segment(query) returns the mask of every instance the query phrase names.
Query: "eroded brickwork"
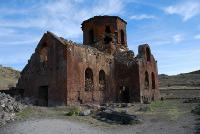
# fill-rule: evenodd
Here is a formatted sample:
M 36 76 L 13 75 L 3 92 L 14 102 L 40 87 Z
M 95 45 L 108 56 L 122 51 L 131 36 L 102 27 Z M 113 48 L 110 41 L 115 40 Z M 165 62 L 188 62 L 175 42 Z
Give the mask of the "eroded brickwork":
M 38 105 L 46 105 L 50 106 L 86 103 L 123 102 L 149 102 L 159 98 L 158 79 L 157 64 L 151 52 L 150 47 L 146 44 L 139 46 L 137 57 L 132 51 L 128 50 L 126 32 L 126 22 L 117 16 L 96 16 L 87 20 L 82 23 L 83 37 L 83 45 L 69 41 L 57 36 L 50 32 L 45 33 L 39 43 L 34 53 L 21 73 L 21 75 L 16 88 L 24 90 L 24 96 L 33 97 Z

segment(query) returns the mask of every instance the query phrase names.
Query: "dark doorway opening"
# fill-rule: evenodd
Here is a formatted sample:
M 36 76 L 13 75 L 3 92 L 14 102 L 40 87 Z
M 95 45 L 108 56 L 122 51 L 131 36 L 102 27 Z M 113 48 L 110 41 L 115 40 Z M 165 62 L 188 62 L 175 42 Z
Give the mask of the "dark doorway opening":
M 111 31 L 110 26 L 106 26 L 105 31 L 105 33 L 111 33 Z
M 38 105 L 41 106 L 48 106 L 48 86 L 40 86 L 39 89 L 39 94 L 38 99 L 39 97 L 38 101 Z
M 130 102 L 130 99 L 129 88 L 125 86 L 121 86 L 120 88 L 121 94 L 121 102 L 128 103 Z
M 24 89 L 20 89 L 19 92 L 20 95 L 23 99 L 24 95 Z
M 107 44 L 109 44 L 112 40 L 112 38 L 108 36 L 107 35 L 104 39 L 104 43 Z
M 152 73 L 152 89 L 155 89 L 155 76 L 153 72 Z

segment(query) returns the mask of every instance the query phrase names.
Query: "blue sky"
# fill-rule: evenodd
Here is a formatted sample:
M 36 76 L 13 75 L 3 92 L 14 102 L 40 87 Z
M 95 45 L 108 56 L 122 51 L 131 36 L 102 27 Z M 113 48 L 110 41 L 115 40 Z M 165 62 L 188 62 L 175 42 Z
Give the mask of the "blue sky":
M 200 69 L 200 0 L 8 0 L 0 0 L 0 63 L 4 66 L 9 66 L 19 70 L 23 69 L 43 34 L 47 30 L 52 32 L 67 39 L 70 39 L 77 42 L 82 42 L 81 22 L 95 15 L 117 15 L 127 21 L 127 31 L 129 48 L 133 50 L 137 54 L 138 45 L 145 43 L 149 43 L 151 50 L 158 62 L 158 69 L 160 74 L 163 73 L 171 75 L 176 74 L 193 71 L 194 70 Z

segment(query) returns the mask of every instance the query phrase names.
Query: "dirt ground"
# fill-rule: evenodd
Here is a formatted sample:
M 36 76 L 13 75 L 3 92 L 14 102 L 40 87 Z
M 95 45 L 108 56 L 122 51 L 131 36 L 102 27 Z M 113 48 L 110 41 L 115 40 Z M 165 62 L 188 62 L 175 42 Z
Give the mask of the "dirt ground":
M 128 125 L 112 124 L 100 121 L 95 119 L 90 116 L 83 117 L 77 116 L 68 117 L 63 113 L 67 112 L 62 108 L 28 108 L 23 111 L 16 116 L 22 119 L 8 124 L 0 128 L 0 134 L 62 134 L 191 134 L 195 133 L 198 134 L 198 125 L 199 117 L 190 113 L 191 109 L 197 104 L 182 103 L 183 100 L 167 100 L 165 101 L 157 101 L 147 105 L 141 104 L 136 104 L 128 108 L 120 108 L 117 110 L 122 110 L 127 109 L 128 113 L 137 115 L 141 120 L 142 122 L 138 124 Z

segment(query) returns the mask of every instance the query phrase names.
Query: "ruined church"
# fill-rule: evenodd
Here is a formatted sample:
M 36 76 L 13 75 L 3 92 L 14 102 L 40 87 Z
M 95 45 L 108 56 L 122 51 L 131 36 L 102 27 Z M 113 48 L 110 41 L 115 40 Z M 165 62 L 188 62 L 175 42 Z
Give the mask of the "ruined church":
M 126 28 L 127 22 L 119 17 L 117 16 L 95 16 L 87 20 L 83 21 L 82 25 L 83 37 L 83 44 L 78 44 L 76 43 L 57 36 L 50 32 L 44 33 L 35 50 L 27 64 L 21 72 L 21 76 L 18 81 L 16 88 L 24 91 L 24 96 L 30 97 L 34 98 L 37 105 L 48 106 L 93 103 L 101 104 L 107 102 L 121 102 L 125 103 L 138 102 L 150 102 L 154 100 L 159 99 L 158 78 L 157 62 L 151 52 L 151 50 L 148 44 L 139 45 L 137 55 L 132 51 L 128 49 Z

